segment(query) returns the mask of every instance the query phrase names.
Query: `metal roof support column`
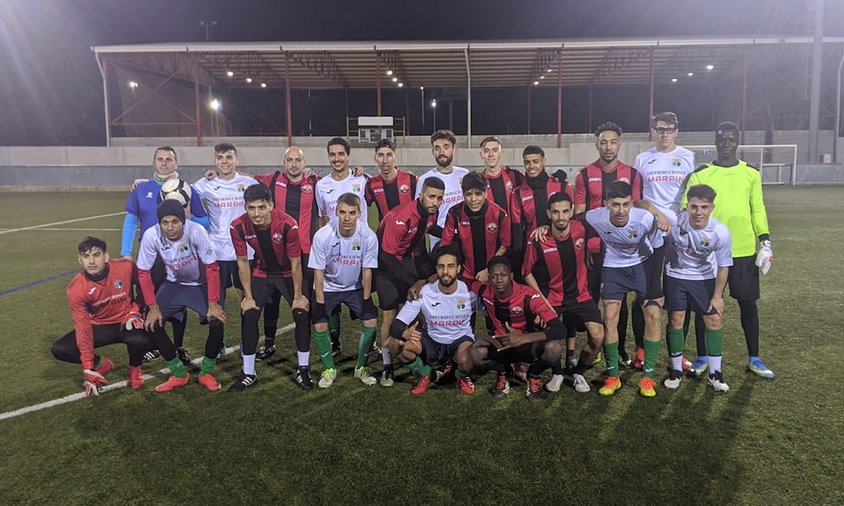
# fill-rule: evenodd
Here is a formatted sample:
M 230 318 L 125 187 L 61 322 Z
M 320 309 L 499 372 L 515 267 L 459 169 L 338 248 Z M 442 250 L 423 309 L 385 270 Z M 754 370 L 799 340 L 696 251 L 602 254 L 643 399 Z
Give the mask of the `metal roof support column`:
M 562 49 L 558 50 L 557 72 L 558 76 L 557 85 L 557 148 L 561 148 L 562 138 Z M 590 117 L 591 115 L 591 108 L 590 110 Z M 590 94 L 591 92 L 591 86 L 590 88 Z
M 652 132 L 650 127 L 652 119 L 654 115 L 654 105 L 655 69 L 655 57 L 654 55 L 655 51 L 653 47 L 650 47 L 650 59 L 649 82 L 649 110 L 647 122 L 647 127 L 649 135 L 649 141 L 653 141 Z
M 201 119 L 200 92 L 199 83 L 199 63 L 195 61 L 194 72 L 194 87 L 195 109 L 196 140 L 198 146 L 202 146 Z
M 815 12 L 814 21 L 814 38 L 812 56 L 812 76 L 810 98 L 809 137 L 808 156 L 808 163 L 816 163 L 818 160 L 818 139 L 821 83 L 822 73 L 823 33 L 824 0 L 815 0 L 814 5 Z
M 740 143 L 745 144 L 746 116 L 746 99 L 747 77 L 747 51 L 744 51 L 742 61 L 742 82 L 741 99 L 740 138 Z
M 409 90 L 409 86 L 405 87 L 406 97 L 406 115 L 404 121 L 403 132 L 403 136 L 407 136 L 410 135 L 410 105 Z
M 588 132 L 586 133 L 590 133 L 593 131 L 592 124 L 592 111 L 593 101 L 592 97 L 593 87 L 591 84 L 588 89 Z
M 381 117 L 382 113 L 381 92 L 381 62 L 380 53 L 376 53 L 376 84 L 377 106 L 377 116 Z
M 107 61 L 100 61 L 99 55 L 95 53 L 96 59 L 102 78 L 103 87 L 104 107 L 105 129 L 106 146 L 111 147 L 111 124 L 109 107 L 107 71 L 108 73 Z
M 290 82 L 290 57 L 289 53 L 286 53 L 285 64 L 285 104 L 286 126 L 286 131 L 288 144 L 288 148 L 293 145 L 292 136 L 292 100 Z
M 835 126 L 834 133 L 835 131 L 833 149 L 833 159 L 835 163 L 839 163 L 840 159 L 838 152 L 838 145 L 840 133 L 841 111 L 841 99 L 842 77 L 842 68 L 844 68 L 844 51 L 842 54 L 837 71 L 836 90 Z
M 467 148 L 471 149 L 472 145 L 472 110 L 471 87 L 471 77 L 468 47 L 464 49 L 467 77 Z
M 528 84 L 527 89 L 527 135 L 530 136 L 531 134 L 531 86 L 532 85 Z

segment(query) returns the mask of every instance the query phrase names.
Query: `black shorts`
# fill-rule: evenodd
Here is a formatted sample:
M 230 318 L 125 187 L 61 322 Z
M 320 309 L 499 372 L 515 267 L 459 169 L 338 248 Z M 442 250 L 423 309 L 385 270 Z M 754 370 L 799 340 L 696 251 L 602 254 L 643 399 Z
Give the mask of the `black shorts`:
M 183 314 L 186 309 L 191 309 L 199 315 L 201 324 L 207 324 L 208 300 L 206 285 L 184 285 L 168 281 L 165 281 L 158 290 L 156 294 L 156 301 L 163 318 L 177 317 L 181 320 Z
M 475 341 L 474 337 L 468 336 L 463 336 L 450 343 L 439 343 L 435 341 L 429 336 L 427 332 L 424 332 L 421 340 L 422 344 L 423 362 L 427 365 L 431 365 L 435 366 L 449 362 L 453 360 L 460 346 L 463 342 L 474 343 Z
M 232 286 L 239 290 L 243 289 L 239 274 L 238 266 L 236 260 L 232 260 L 228 261 L 217 261 L 220 270 L 221 292 Z
M 658 248 L 654 248 L 653 254 L 649 258 L 646 264 L 648 274 L 647 289 L 645 299 L 651 300 L 660 298 L 664 296 L 662 285 L 665 259 L 665 245 Z
M 709 306 L 715 290 L 715 278 L 703 280 L 689 280 L 665 276 L 666 309 L 670 312 L 686 311 L 689 308 L 696 313 L 700 315 L 715 314 L 715 311 L 708 311 Z
M 363 308 L 363 289 L 340 292 L 324 292 L 325 302 L 325 316 L 314 320 L 314 323 L 325 323 L 329 321 L 327 315 L 331 315 L 335 310 L 339 310 L 341 304 L 345 304 L 349 309 L 353 319 L 368 320 L 377 319 L 377 312 L 371 313 Z
M 603 323 L 599 309 L 595 302 L 591 299 L 583 302 L 576 302 L 570 305 L 564 305 L 559 312 L 563 322 L 567 329 L 577 328 L 578 329 L 582 328 L 586 322 L 593 322 L 602 325 Z
M 292 305 L 293 295 L 293 282 L 292 278 L 286 278 L 279 274 L 268 274 L 267 277 L 259 277 L 251 276 L 251 282 L 252 296 L 257 306 L 261 308 L 268 304 L 273 303 L 273 294 L 279 294 L 287 301 L 288 305 Z
M 601 298 L 604 300 L 613 300 L 622 301 L 626 299 L 626 295 L 630 292 L 635 292 L 640 298 L 645 298 L 648 292 L 649 264 L 647 260 L 639 264 L 629 267 L 617 268 L 604 266 L 602 270 L 601 289 Z
M 382 310 L 397 310 L 401 304 L 405 303 L 407 299 L 407 293 L 413 284 L 406 279 L 402 279 L 388 272 L 383 271 L 379 269 L 375 273 L 374 279 L 375 283 L 374 290 L 378 293 L 379 305 Z
M 530 343 L 500 351 L 491 343 L 487 344 L 488 349 L 487 356 L 488 360 L 506 364 L 511 364 L 516 362 L 531 363 L 538 359 L 544 353 L 546 341 Z M 481 344 L 488 338 L 480 338 L 477 342 Z
M 743 257 L 733 258 L 733 265 L 729 269 L 728 284 L 731 297 L 739 301 L 754 301 L 760 299 L 760 278 L 759 269 L 755 264 L 755 256 Z

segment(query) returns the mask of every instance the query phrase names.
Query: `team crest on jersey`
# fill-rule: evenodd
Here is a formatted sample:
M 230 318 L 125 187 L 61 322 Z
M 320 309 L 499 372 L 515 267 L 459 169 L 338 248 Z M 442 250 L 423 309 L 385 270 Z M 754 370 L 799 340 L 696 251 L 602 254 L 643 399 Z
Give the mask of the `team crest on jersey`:
M 352 185 L 352 192 L 354 192 L 356 193 L 360 191 L 360 184 L 358 183 L 356 183 Z
M 672 161 L 672 166 L 675 167 L 680 167 L 682 164 L 682 159 L 678 158 L 673 158 Z
M 579 250 L 583 248 L 585 242 L 583 238 L 579 238 L 575 241 L 575 245 L 574 243 L 575 248 Z
M 147 192 L 145 196 L 146 198 L 151 199 L 153 198 L 153 192 Z
M 408 194 L 410 190 L 410 188 L 408 185 L 402 184 L 399 188 L 399 192 L 402 194 Z
M 458 299 L 457 302 L 456 306 L 458 310 L 461 310 L 465 308 L 465 301 L 462 299 Z
M 351 246 L 352 251 L 360 251 L 361 249 L 361 245 L 360 241 L 354 241 L 352 244 L 352 248 Z
M 185 243 L 180 243 L 178 247 L 178 252 L 181 253 L 185 253 L 189 251 L 188 245 Z
M 521 314 L 523 313 L 523 309 L 519 306 L 512 306 L 510 309 L 511 312 L 517 315 Z
M 304 184 L 306 185 L 302 185 L 301 191 L 304 193 L 312 193 L 313 191 L 313 186 L 310 184 Z
M 488 232 L 493 233 L 497 232 L 498 229 L 498 225 L 495 223 L 488 223 L 486 226 Z
M 89 296 L 94 294 L 96 290 L 96 287 L 90 287 L 87 293 Z
M 701 246 L 705 248 L 709 246 L 711 241 L 709 240 L 711 239 L 705 236 L 702 236 L 700 239 L 700 246 Z
M 277 232 L 272 234 L 272 238 L 273 242 L 277 243 L 281 243 L 283 241 L 283 237 L 281 233 L 280 233 Z
M 513 183 L 511 181 L 507 181 L 505 184 L 505 188 L 508 190 L 512 191 L 514 186 L 513 187 Z
M 245 190 L 245 185 L 241 183 L 240 182 L 237 186 L 237 191 L 240 192 L 244 192 Z
M 628 232 L 628 239 L 634 239 L 638 237 L 638 233 L 634 230 L 632 230 Z
M 124 285 L 123 284 L 122 280 L 118 279 L 116 280 L 115 280 L 113 284 L 115 289 L 122 289 Z

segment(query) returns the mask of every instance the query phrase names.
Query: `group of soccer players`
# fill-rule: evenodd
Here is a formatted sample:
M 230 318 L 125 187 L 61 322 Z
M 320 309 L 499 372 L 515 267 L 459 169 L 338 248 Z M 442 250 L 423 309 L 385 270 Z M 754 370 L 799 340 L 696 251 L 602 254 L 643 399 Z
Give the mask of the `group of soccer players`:
M 436 167 L 419 177 L 396 166 L 396 146 L 387 139 L 375 145 L 376 176 L 350 166 L 351 145 L 340 137 L 328 142 L 329 175 L 320 178 L 308 169 L 302 150 L 290 146 L 284 154 L 284 170 L 252 177 L 237 173 L 237 148 L 228 142 L 215 146 L 215 168 L 191 186 L 164 184 L 179 181 L 175 150 L 166 146 L 155 150 L 153 179 L 137 182 L 127 202 L 120 259 L 110 260 L 105 242 L 88 236 L 78 246 L 81 271 L 67 289 L 75 329 L 52 345 L 55 358 L 82 364 L 86 394 L 97 394 L 114 364 L 95 350 L 103 345 L 124 342 L 129 350 L 129 387 L 142 388 L 141 363 L 162 356 L 172 374 L 154 390 L 163 393 L 189 384 L 191 361 L 183 342 L 187 308 L 197 313 L 209 330 L 196 381 L 211 391 L 222 389 L 212 370 L 224 352 L 226 290 L 235 287 L 240 307 L 240 349 L 243 371 L 228 389 L 241 392 L 257 383 L 256 363 L 274 355 L 281 298 L 291 308 L 298 365 L 294 380 L 303 391 L 314 388 L 310 370 L 311 335 L 322 365 L 317 386 L 329 389 L 336 380 L 342 305 L 361 326 L 353 375 L 366 385 L 393 386 L 395 367 L 406 365 L 418 379 L 410 393 L 421 396 L 433 385 L 455 383 L 462 394 L 475 393 L 473 378 L 492 370 L 497 376 L 491 395 L 503 399 L 514 381 L 525 385 L 528 400 L 542 401 L 543 389 L 558 392 L 566 379 L 578 393 L 592 390 L 584 373 L 605 358 L 607 372 L 599 393 L 610 397 L 621 387 L 620 366 L 642 369 L 638 392 L 647 398 L 656 395 L 654 376 L 663 334 L 671 357 L 665 388 L 678 389 L 684 374 L 703 378 L 717 392 L 729 391 L 722 370 L 724 291 L 737 300 L 748 349 L 747 369 L 764 378 L 775 377 L 759 357 L 759 274 L 770 270 L 772 254 L 759 170 L 737 159 L 738 127 L 727 121 L 716 129 L 717 161 L 695 168 L 694 153 L 676 145 L 679 123 L 673 112 L 652 117 L 653 148 L 638 155 L 632 166 L 618 160 L 623 130 L 613 122 L 600 125 L 595 133 L 598 159 L 577 173 L 573 192 L 563 171 L 548 175 L 543 148 L 531 145 L 522 151 L 523 172 L 501 165 L 502 144 L 490 136 L 479 145 L 484 170 L 471 172 L 454 164 L 455 134 L 441 129 L 430 137 Z M 693 363 L 684 358 L 684 341 L 694 312 L 697 355 Z M 635 343 L 632 359 L 626 349 L 629 293 Z M 384 367 L 378 379 L 367 363 L 380 355 Z M 374 205 L 380 224 L 372 231 L 367 220 L 368 208 Z M 577 331 L 586 331 L 585 345 L 577 356 Z M 263 313 L 264 344 L 259 348 L 259 322 Z M 134 256 L 136 230 L 140 226 L 140 243 Z M 383 317 L 379 330 L 375 295 Z M 173 340 L 165 330 L 165 322 L 172 323 Z M 543 384 L 542 374 L 550 368 L 551 378 Z M 668 311 L 668 324 L 663 327 L 662 310 Z M 476 338 L 476 323 L 486 329 Z

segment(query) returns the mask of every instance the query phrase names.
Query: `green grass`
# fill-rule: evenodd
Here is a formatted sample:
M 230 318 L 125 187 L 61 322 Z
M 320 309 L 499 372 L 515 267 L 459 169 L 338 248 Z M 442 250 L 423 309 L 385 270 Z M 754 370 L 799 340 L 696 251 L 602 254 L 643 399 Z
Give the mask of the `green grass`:
M 772 272 L 764 278 L 760 303 L 762 356 L 779 377 L 770 383 L 745 372 L 746 351 L 734 301 L 727 304 L 724 370 L 732 391 L 720 397 L 692 379 L 672 393 L 659 386 L 656 399 L 643 399 L 636 394 L 637 373 L 623 372 L 624 386 L 613 399 L 591 394 L 578 396 L 568 387 L 535 405 L 524 400 L 522 387 L 513 389 L 508 399 L 496 403 L 486 392 L 494 378 L 480 377 L 475 397 L 460 396 L 454 388 L 432 390 L 420 399 L 408 394 L 414 381 L 402 370 L 395 388 L 366 387 L 351 377 L 357 327 L 343 316 L 345 352 L 336 385 L 327 391 L 300 392 L 290 379 L 295 369 L 295 352 L 291 334 L 280 338 L 280 358 L 258 366 L 259 384 L 245 394 L 209 393 L 196 384 L 168 395 L 153 394 L 154 379 L 138 392 L 124 389 L 0 422 L 0 504 L 105 503 L 218 504 L 433 503 L 668 503 L 828 504 L 844 502 L 841 485 L 844 423 L 842 388 L 833 367 L 841 353 L 844 289 L 838 244 L 844 233 L 842 187 L 792 188 L 765 188 L 776 261 Z M 55 362 L 49 353 L 50 343 L 72 326 L 64 297 L 68 277 L 0 297 L 0 413 L 81 391 L 78 366 Z M 85 231 L 23 231 L 0 235 L 0 291 L 75 268 L 75 245 Z M 52 194 L 5 194 L 0 201 L 0 228 L 16 228 L 120 211 L 125 194 Z M 186 343 L 194 356 L 199 356 L 204 331 L 192 315 Z M 240 369 L 235 355 L 220 363 L 218 378 L 226 389 Z M 67 224 L 63 227 L 120 228 L 122 216 Z M 105 352 L 119 364 L 111 380 L 125 379 L 126 350 L 114 346 Z M 230 306 L 227 343 L 237 342 L 237 318 Z M 115 251 L 119 250 L 119 231 L 98 232 Z M 593 383 L 601 378 L 598 367 L 586 374 Z M 662 372 L 667 362 L 664 345 L 658 368 Z M 164 366 L 159 360 L 145 368 L 148 373 Z

